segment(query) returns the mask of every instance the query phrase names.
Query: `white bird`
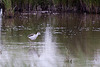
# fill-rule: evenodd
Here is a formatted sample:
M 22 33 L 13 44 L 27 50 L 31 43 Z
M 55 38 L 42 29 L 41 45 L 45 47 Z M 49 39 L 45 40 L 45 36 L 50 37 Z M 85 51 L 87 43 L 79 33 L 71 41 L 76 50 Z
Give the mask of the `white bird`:
M 0 9 L 0 15 L 2 15 L 2 9 Z
M 32 34 L 28 35 L 28 38 L 32 40 L 35 40 L 38 36 L 39 34 L 40 36 L 40 32 L 37 32 L 37 34 Z

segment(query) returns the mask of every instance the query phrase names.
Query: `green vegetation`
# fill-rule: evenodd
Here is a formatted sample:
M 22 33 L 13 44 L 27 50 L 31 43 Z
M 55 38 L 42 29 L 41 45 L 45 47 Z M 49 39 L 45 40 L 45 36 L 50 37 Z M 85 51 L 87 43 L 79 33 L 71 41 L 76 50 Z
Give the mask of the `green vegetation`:
M 13 15 L 15 11 L 16 12 L 27 12 L 34 11 L 49 10 L 54 11 L 65 12 L 69 11 L 69 12 L 73 11 L 71 12 L 80 12 L 95 13 L 100 13 L 100 8 L 99 10 L 100 4 L 100 0 L 2 0 L 3 5 L 4 3 L 5 9 L 5 14 L 8 15 Z
M 8 17 L 12 17 L 14 14 L 14 9 L 13 11 L 11 0 L 2 0 L 2 4 L 3 3 L 6 10 L 5 11 L 5 16 Z

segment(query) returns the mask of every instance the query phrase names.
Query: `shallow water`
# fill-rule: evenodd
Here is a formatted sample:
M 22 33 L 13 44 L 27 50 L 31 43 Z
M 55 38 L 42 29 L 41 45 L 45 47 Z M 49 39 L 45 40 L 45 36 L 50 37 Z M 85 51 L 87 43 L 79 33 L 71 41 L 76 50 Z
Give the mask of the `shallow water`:
M 19 18 L 9 19 L 5 19 L 0 17 L 0 58 L 0 67 L 99 67 L 100 65 L 100 24 L 100 16 L 98 15 L 79 14 L 71 14 L 67 13 L 69 14 L 65 14 L 49 15 L 45 14 L 41 15 L 32 15 L 28 17 L 27 15 Z M 29 40 L 27 36 L 32 33 L 36 33 L 40 31 L 41 35 L 37 37 L 37 39 L 33 41 Z

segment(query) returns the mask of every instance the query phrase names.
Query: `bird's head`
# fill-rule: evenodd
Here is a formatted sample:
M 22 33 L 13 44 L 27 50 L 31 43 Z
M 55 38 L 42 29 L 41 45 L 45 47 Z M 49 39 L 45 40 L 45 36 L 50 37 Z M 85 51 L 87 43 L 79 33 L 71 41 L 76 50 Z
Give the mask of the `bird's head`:
M 39 32 L 36 33 L 39 35 L 41 35 L 41 33 Z

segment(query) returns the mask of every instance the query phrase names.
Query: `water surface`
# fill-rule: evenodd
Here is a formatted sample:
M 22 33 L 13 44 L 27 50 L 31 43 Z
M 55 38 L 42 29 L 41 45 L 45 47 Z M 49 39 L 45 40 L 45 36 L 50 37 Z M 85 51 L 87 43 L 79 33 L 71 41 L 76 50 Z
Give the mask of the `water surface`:
M 9 19 L 5 19 L 0 17 L 0 58 L 0 67 L 99 67 L 100 65 L 100 34 L 100 16 L 98 15 L 79 14 L 64 14 L 50 15 L 45 14 L 41 15 L 32 15 L 28 17 L 27 15 L 19 18 Z M 36 33 L 40 31 L 41 35 L 37 37 L 37 39 L 33 41 L 29 40 L 27 36 L 32 33 Z

